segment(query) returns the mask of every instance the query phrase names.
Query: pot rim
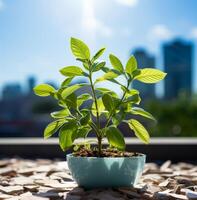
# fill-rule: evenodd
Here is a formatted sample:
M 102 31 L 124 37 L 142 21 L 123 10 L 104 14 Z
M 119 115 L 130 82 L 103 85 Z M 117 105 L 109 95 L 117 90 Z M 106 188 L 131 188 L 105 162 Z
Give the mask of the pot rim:
M 69 154 L 67 154 L 66 157 L 69 157 L 81 159 L 127 159 L 142 158 L 146 158 L 146 154 L 144 154 L 140 153 L 140 155 L 128 157 L 87 157 L 83 156 L 85 157 L 79 156 L 73 156 L 73 154 L 71 153 Z

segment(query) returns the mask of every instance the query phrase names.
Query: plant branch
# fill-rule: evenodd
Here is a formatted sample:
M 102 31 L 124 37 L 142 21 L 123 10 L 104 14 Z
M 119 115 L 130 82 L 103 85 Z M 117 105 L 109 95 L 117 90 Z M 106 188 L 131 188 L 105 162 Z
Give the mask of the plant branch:
M 96 112 L 97 126 L 99 130 L 100 127 L 100 120 L 98 107 L 98 103 L 96 97 L 95 91 L 92 79 L 92 72 L 90 72 L 89 78 L 92 92 L 93 96 L 93 100 L 95 104 Z
M 91 123 L 88 124 L 90 125 L 92 129 L 94 129 L 95 132 L 98 139 L 100 132 L 99 133 L 98 129 L 96 125 L 92 120 Z
M 126 94 L 126 89 L 125 92 L 124 92 L 122 97 L 119 102 L 116 106 L 110 113 L 109 117 L 106 123 L 105 128 L 108 126 L 111 120 L 111 119 L 114 115 L 116 110 L 122 103 L 124 99 Z M 131 81 L 128 80 L 127 87 L 126 86 L 127 90 L 129 86 L 131 82 Z
M 92 121 L 92 125 L 90 122 L 89 125 L 95 132 L 97 137 L 98 138 L 99 138 L 99 134 L 97 128 L 94 126 L 96 126 Z

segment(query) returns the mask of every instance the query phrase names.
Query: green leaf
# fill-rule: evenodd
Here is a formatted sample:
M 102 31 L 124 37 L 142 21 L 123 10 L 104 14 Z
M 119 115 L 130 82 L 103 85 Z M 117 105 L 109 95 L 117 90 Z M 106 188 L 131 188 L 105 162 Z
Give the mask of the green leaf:
M 111 69 L 107 67 L 105 67 L 101 68 L 102 71 L 106 73 L 113 70 L 111 70 Z
M 71 76 L 69 77 L 78 76 L 82 76 L 83 75 L 83 71 L 80 67 L 74 66 L 68 66 L 63 68 L 60 70 L 60 73 L 65 76 Z
M 110 53 L 109 58 L 111 63 L 114 69 L 119 70 L 117 71 L 123 72 L 123 66 L 120 60 L 115 56 L 111 54 Z
M 77 106 L 80 107 L 83 103 L 84 102 L 90 99 L 91 99 L 91 95 L 87 93 L 85 93 L 77 97 Z
M 83 65 L 84 68 L 89 71 L 89 67 L 88 63 L 84 62 Z
M 135 134 L 140 140 L 146 144 L 148 144 L 150 139 L 150 137 L 147 131 L 143 125 L 141 123 L 134 119 L 132 119 L 128 121 L 128 123 L 129 127 L 133 130 Z
M 64 108 L 68 107 L 67 106 L 65 101 L 61 100 L 59 100 L 58 103 L 58 105 Z
M 111 69 L 107 67 L 102 67 L 101 70 L 106 73 L 110 71 L 113 72 L 118 75 L 122 75 L 122 71 L 121 73 L 120 71 L 115 69 Z
M 112 82 L 119 85 L 119 86 L 123 86 L 123 85 L 114 79 L 109 79 L 108 81 Z
M 76 60 L 81 61 L 79 62 L 85 63 L 89 60 L 86 59 L 76 58 Z
M 93 66 L 92 71 L 94 72 L 98 71 L 105 66 L 106 62 L 102 62 L 98 63 L 95 63 Z
M 86 84 L 77 84 L 73 85 L 64 89 L 61 94 L 62 98 L 64 98 L 64 99 L 77 90 L 85 85 Z
M 68 108 L 70 109 L 74 108 L 75 110 L 77 107 L 77 97 L 75 93 L 73 93 L 69 95 L 65 100 L 65 102 Z
M 91 99 L 91 95 L 89 93 L 85 93 L 80 95 L 76 98 L 79 100 L 81 100 L 85 101 Z
M 119 71 L 115 69 L 111 69 L 111 71 L 118 75 L 122 75 L 122 72 Z
M 122 110 L 119 111 L 119 112 L 115 114 L 112 118 L 112 123 L 117 126 L 122 122 L 125 117 L 126 113 Z
M 84 116 L 80 119 L 80 123 L 82 126 L 87 125 L 90 119 L 90 113 L 89 112 L 84 115 L 86 116 Z
M 139 69 L 137 69 L 132 72 L 133 79 L 137 76 L 141 74 L 141 70 Z
M 160 81 L 165 78 L 166 75 L 167 74 L 157 69 L 149 68 L 145 68 L 140 70 L 140 74 L 134 77 L 136 78 L 133 78 L 141 82 L 146 83 L 155 83 Z
M 44 138 L 46 139 L 52 136 L 65 122 L 65 119 L 61 119 L 61 120 L 54 121 L 48 124 L 44 131 Z
M 118 126 L 121 122 L 121 120 L 120 115 L 115 115 L 117 116 L 113 116 L 112 119 L 112 123 L 116 126 Z
M 125 87 L 121 87 L 121 90 L 122 88 L 123 92 L 126 92 L 126 97 L 137 94 L 139 94 L 139 91 L 135 89 L 132 89 L 130 90 Z
M 95 83 L 107 80 L 113 79 L 119 76 L 115 73 L 111 71 L 110 71 L 106 73 L 101 77 L 97 79 L 96 79 Z
M 141 102 L 141 98 L 140 98 L 139 94 L 133 94 L 135 95 L 131 95 L 126 98 L 123 102 L 124 103 L 130 103 L 139 104 Z
M 61 87 L 65 87 L 69 85 L 74 77 L 70 77 L 66 78 L 61 84 Z
M 105 49 L 106 48 L 101 48 L 93 57 L 91 61 L 92 62 L 94 62 L 96 60 L 104 53 Z
M 106 88 L 96 88 L 96 92 L 97 96 L 101 97 L 105 94 L 107 93 L 108 94 L 113 97 L 119 98 L 118 97 L 118 96 L 115 92 L 110 90 Z
M 55 88 L 54 88 L 51 86 L 47 84 L 42 84 L 35 86 L 33 89 L 36 95 L 41 96 L 49 96 L 55 92 L 56 91 Z
M 68 122 L 64 124 L 60 130 L 59 135 L 59 143 L 62 150 L 64 151 L 71 147 L 72 146 L 77 133 L 76 128 L 77 130 L 76 126 L 77 126 L 75 121 L 70 121 L 72 122 Z
M 107 93 L 102 96 L 102 100 L 106 110 L 110 111 L 111 112 L 114 108 L 115 107 L 114 104 L 112 97 L 108 94 Z
M 157 120 L 153 117 L 153 115 L 141 108 L 137 107 L 133 107 L 131 111 L 130 112 L 131 114 L 138 115 L 148 118 L 155 121 Z
M 123 91 L 127 92 L 126 93 L 125 97 L 127 98 L 124 100 L 124 103 L 132 103 L 139 104 L 141 100 L 140 96 L 139 95 L 139 91 L 134 89 L 129 90 L 124 88 L 125 87 L 122 87 Z
M 67 109 L 63 109 L 63 110 L 52 112 L 51 115 L 53 118 L 64 118 L 70 114 L 69 110 Z
M 104 114 L 105 108 L 105 107 L 103 103 L 101 98 L 100 98 L 98 99 L 97 100 L 98 107 L 98 111 L 99 117 L 103 112 Z M 92 113 L 95 117 L 96 115 L 96 107 L 94 102 L 92 105 Z
M 109 144 L 113 146 L 114 147 L 118 148 L 120 150 L 124 150 L 125 148 L 125 143 L 124 138 L 121 132 L 116 127 L 112 125 L 113 126 L 109 126 L 106 131 L 106 134 Z
M 125 115 L 127 111 L 128 112 L 131 110 L 132 106 L 133 105 L 129 102 L 127 103 L 122 103 L 120 106 L 120 112 L 122 110 L 124 113 Z
M 82 127 L 83 128 L 79 128 L 77 131 L 77 138 L 86 138 L 88 134 L 91 130 L 91 128 L 87 127 Z
M 80 59 L 90 59 L 90 51 L 88 47 L 84 42 L 80 40 L 75 38 L 71 38 L 71 39 L 70 43 L 72 52 L 74 56 Z
M 121 74 L 116 73 L 117 71 L 118 70 L 114 71 L 114 69 L 110 69 L 106 67 L 104 67 L 100 69 L 102 70 L 102 71 L 106 73 L 108 72 L 112 72 L 116 74 L 116 77 L 115 78 L 119 76 Z M 123 85 L 114 79 L 108 79 L 108 81 L 115 83 L 121 86 L 123 86 Z
M 132 75 L 132 72 L 137 69 L 137 62 L 134 56 L 131 56 L 128 61 L 126 65 L 126 67 L 125 71 L 130 75 Z

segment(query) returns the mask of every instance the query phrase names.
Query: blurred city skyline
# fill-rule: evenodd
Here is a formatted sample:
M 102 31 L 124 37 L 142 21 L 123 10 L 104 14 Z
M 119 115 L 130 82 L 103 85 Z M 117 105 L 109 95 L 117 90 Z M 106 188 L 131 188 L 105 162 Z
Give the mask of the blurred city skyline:
M 0 0 L 0 67 L 1 71 L 0 76 L 0 91 L 5 84 L 17 82 L 23 86 L 28 76 L 36 76 L 38 83 L 49 81 L 60 82 L 63 77 L 58 73 L 58 69 L 66 65 L 77 63 L 72 56 L 69 47 L 69 40 L 71 36 L 80 38 L 86 42 L 94 51 L 103 46 L 108 47 L 103 59 L 107 59 L 107 55 L 111 52 L 119 56 L 124 64 L 129 56 L 130 52 L 139 47 L 146 49 L 150 54 L 155 56 L 157 68 L 164 69 L 162 50 L 162 45 L 167 42 L 179 37 L 196 45 L 197 39 L 197 27 L 195 7 L 197 7 L 197 2 L 193 0 L 186 1 L 180 0 L 178 4 L 175 0 L 158 1 L 154 0 L 111 0 L 107 1 L 101 0 L 81 0 L 83 1 L 71 0 L 64 1 L 42 0 L 27 1 L 19 0 L 15 1 L 7 0 Z M 196 51 L 195 53 L 192 73 L 193 79 L 193 88 L 196 93 L 197 90 L 197 80 L 193 77 L 197 77 L 196 60 Z M 157 93 L 162 94 L 162 86 L 157 86 Z
M 133 82 L 132 87 L 140 91 L 140 95 L 145 101 L 147 100 L 159 98 L 162 99 L 175 99 L 182 95 L 186 95 L 188 98 L 197 93 L 192 90 L 193 86 L 193 78 L 194 62 L 194 47 L 193 43 L 180 38 L 177 38 L 173 40 L 163 43 L 162 50 L 162 59 L 165 64 L 164 70 L 167 74 L 167 78 L 163 82 L 163 95 L 157 95 L 156 88 L 154 84 L 146 84 L 135 81 Z M 26 95 L 33 93 L 33 89 L 38 83 L 37 76 L 29 75 L 31 76 L 26 77 L 26 81 L 25 84 L 20 84 L 20 82 L 10 82 L 2 85 L 2 94 L 0 95 L 0 99 L 7 100 L 19 98 Z M 134 55 L 138 63 L 138 67 L 141 68 L 149 67 L 152 68 L 157 68 L 156 63 L 157 59 L 155 55 L 150 53 L 148 50 L 143 47 L 139 47 L 130 51 L 130 55 Z M 50 79 L 44 82 L 51 85 L 55 88 L 59 89 L 59 81 Z M 71 84 L 73 84 L 76 82 L 83 82 L 89 81 L 84 77 L 78 77 L 73 80 Z M 101 84 L 105 85 L 103 86 L 110 85 L 116 92 L 120 93 L 118 87 L 114 88 L 112 83 L 106 82 Z

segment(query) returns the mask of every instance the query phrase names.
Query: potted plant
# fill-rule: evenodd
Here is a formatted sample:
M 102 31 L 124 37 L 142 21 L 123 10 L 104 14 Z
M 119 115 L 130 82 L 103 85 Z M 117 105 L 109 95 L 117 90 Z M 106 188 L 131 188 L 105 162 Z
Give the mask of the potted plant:
M 138 81 L 149 84 L 155 83 L 163 79 L 167 74 L 157 69 L 150 68 L 138 69 L 137 62 L 134 56 L 130 57 L 125 67 L 115 55 L 110 54 L 109 59 L 112 67 L 107 67 L 105 61 L 99 60 L 106 48 L 102 48 L 91 57 L 90 51 L 87 45 L 79 39 L 71 38 L 70 43 L 72 52 L 78 61 L 82 63 L 82 68 L 77 66 L 67 66 L 60 69 L 60 72 L 65 78 L 58 90 L 47 84 L 40 84 L 34 88 L 35 94 L 39 96 L 51 96 L 56 99 L 58 104 L 62 109 L 58 111 L 51 113 L 51 117 L 55 119 L 44 129 L 44 138 L 50 138 L 55 132 L 59 131 L 59 142 L 60 146 L 63 151 L 73 148 L 73 153 L 67 156 L 68 165 L 73 177 L 79 185 L 87 188 L 102 187 L 130 186 L 135 184 L 142 173 L 145 162 L 145 155 L 139 153 L 125 152 L 125 141 L 122 133 L 118 128 L 119 123 L 127 123 L 130 128 L 139 139 L 147 145 L 149 142 L 149 134 L 143 125 L 137 120 L 130 116 L 138 115 L 153 120 L 155 119 L 151 114 L 138 106 L 141 101 L 139 91 L 130 88 L 133 81 Z M 117 95 L 115 91 L 110 90 L 106 88 L 98 87 L 98 83 L 104 81 L 110 81 L 120 87 L 122 91 L 122 96 Z M 85 140 L 85 143 L 76 143 L 77 138 L 86 138 L 90 133 L 94 134 L 97 140 L 97 145 L 93 146 Z M 89 80 L 89 83 L 74 84 L 70 85 L 71 81 L 75 78 L 80 76 L 85 77 Z M 91 91 L 77 96 L 76 91 L 84 87 L 89 88 Z M 103 139 L 106 138 L 109 145 L 107 148 L 103 148 Z M 98 72 L 104 72 L 101 76 L 95 79 L 93 75 Z M 127 83 L 125 84 L 118 80 L 118 76 Z

